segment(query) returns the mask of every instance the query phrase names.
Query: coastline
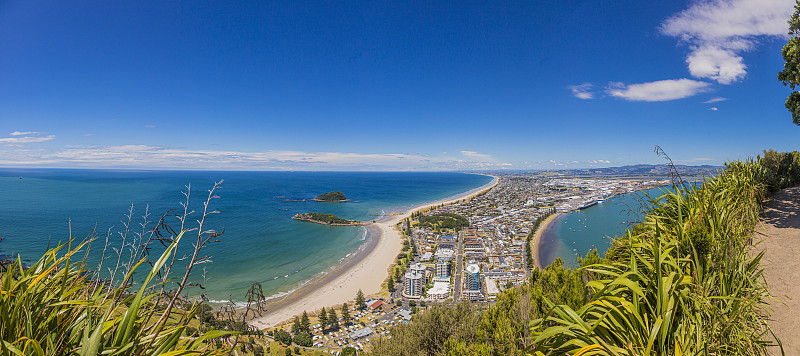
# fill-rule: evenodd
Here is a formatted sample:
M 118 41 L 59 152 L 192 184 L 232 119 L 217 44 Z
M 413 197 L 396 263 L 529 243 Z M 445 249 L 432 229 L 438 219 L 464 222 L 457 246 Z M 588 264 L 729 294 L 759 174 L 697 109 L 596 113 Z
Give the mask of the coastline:
M 543 268 L 541 261 L 540 255 L 539 255 L 541 240 L 542 237 L 547 230 L 551 228 L 551 224 L 565 213 L 558 213 L 550 216 L 540 225 L 535 234 L 533 239 L 531 248 L 532 248 L 531 254 L 532 254 L 534 262 L 534 266 L 542 270 Z
M 491 189 L 499 183 L 499 177 L 483 174 L 494 178 L 488 184 L 448 198 L 414 207 L 402 212 L 391 213 L 379 221 L 366 226 L 368 230 L 367 241 L 352 255 L 331 271 L 316 280 L 312 280 L 301 288 L 281 298 L 266 302 L 265 306 L 267 311 L 261 316 L 248 321 L 249 324 L 260 329 L 274 327 L 305 311 L 312 312 L 322 308 L 341 304 L 353 300 L 357 291 L 361 289 L 367 296 L 380 292 L 387 277 L 389 269 L 402 249 L 402 234 L 394 226 L 415 212 L 428 209 L 437 205 L 446 204 L 475 196 Z

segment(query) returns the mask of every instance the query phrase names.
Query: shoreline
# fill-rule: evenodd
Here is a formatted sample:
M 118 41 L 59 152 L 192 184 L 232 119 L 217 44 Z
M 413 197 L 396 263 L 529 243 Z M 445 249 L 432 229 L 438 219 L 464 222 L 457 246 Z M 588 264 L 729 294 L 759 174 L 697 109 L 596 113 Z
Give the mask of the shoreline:
M 283 297 L 265 302 L 267 311 L 259 317 L 246 321 L 252 326 L 262 329 L 274 327 L 305 311 L 312 313 L 321 308 L 337 305 L 354 300 L 357 291 L 361 289 L 366 296 L 380 292 L 387 277 L 389 269 L 402 249 L 402 234 L 394 226 L 415 212 L 428 209 L 435 206 L 473 197 L 491 189 L 499 183 L 499 177 L 483 174 L 493 178 L 488 184 L 447 198 L 413 207 L 405 211 L 389 213 L 378 221 L 366 226 L 367 230 L 366 242 L 355 253 L 319 279 L 313 279 L 305 285 Z
M 535 234 L 532 243 L 532 249 L 531 253 L 534 261 L 534 266 L 542 271 L 544 269 L 541 263 L 541 259 L 539 253 L 540 251 L 541 239 L 547 230 L 551 228 L 552 223 L 560 217 L 566 213 L 561 212 L 550 216 L 540 225 Z

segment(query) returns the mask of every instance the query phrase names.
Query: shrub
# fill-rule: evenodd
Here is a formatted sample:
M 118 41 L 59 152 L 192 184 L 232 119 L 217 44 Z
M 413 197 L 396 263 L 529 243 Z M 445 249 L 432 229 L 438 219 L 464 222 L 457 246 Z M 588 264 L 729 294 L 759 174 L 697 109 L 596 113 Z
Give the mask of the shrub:
M 308 347 L 312 346 L 312 344 L 313 344 L 311 335 L 305 332 L 301 332 L 303 333 L 300 333 L 294 337 L 294 343 L 301 346 Z
M 290 345 L 292 341 L 292 338 L 289 332 L 285 331 L 286 330 L 279 329 L 274 332 L 274 336 L 275 340 L 285 345 Z

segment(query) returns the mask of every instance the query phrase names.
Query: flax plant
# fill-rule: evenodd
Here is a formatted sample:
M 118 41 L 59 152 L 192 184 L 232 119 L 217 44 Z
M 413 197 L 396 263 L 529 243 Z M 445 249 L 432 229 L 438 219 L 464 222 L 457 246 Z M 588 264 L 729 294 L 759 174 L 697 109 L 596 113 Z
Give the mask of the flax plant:
M 203 215 L 198 221 L 198 229 L 188 228 L 184 223 L 191 212 L 186 209 L 180 218 L 181 228 L 176 234 L 168 236 L 156 231 L 143 244 L 131 247 L 140 259 L 130 266 L 118 264 L 116 268 L 124 268 L 124 278 L 119 282 L 101 280 L 99 274 L 86 268 L 85 261 L 75 257 L 89 247 L 90 240 L 73 245 L 73 240 L 50 249 L 34 265 L 24 268 L 19 257 L 0 276 L 0 353 L 7 355 L 190 355 L 225 353 L 226 349 L 213 347 L 211 341 L 233 333 L 222 331 L 208 331 L 196 338 L 184 337 L 184 332 L 193 320 L 198 308 L 197 304 L 179 300 L 178 295 L 188 285 L 187 279 L 192 267 L 205 259 L 199 253 L 200 249 L 218 234 L 211 230 L 204 230 L 201 223 L 212 211 L 207 208 L 214 197 L 213 191 L 218 188 L 219 182 L 210 190 Z M 171 280 L 169 271 L 176 258 L 178 247 L 186 234 L 194 231 L 198 234 L 193 255 L 176 289 L 167 294 L 165 287 Z M 152 261 L 149 256 L 149 241 L 168 241 L 162 253 Z M 150 267 L 143 281 L 135 288 L 134 274 L 145 263 Z M 188 204 L 188 188 L 186 194 Z
M 552 305 L 549 314 L 531 323 L 535 345 L 530 352 L 540 355 L 766 355 L 770 330 L 766 320 L 770 311 L 765 304 L 770 298 L 763 275 L 761 263 L 762 254 L 749 254 L 752 232 L 758 220 L 769 174 L 759 162 L 749 160 L 727 163 L 727 169 L 716 177 L 704 179 L 702 186 L 675 185 L 658 198 L 648 197 L 653 205 L 642 222 L 615 241 L 604 262 L 584 267 L 597 278 L 587 284 L 592 297 L 588 303 L 576 310 L 564 305 Z

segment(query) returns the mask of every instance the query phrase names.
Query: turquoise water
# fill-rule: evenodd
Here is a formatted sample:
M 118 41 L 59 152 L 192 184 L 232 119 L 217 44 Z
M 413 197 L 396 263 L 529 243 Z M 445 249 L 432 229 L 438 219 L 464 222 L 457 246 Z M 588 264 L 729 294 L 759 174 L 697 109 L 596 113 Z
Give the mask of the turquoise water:
M 597 248 L 601 256 L 608 248 L 612 237 L 623 235 L 628 228 L 642 219 L 642 209 L 647 207 L 645 194 L 657 197 L 663 194 L 660 187 L 639 192 L 618 195 L 611 199 L 583 210 L 561 215 L 553 221 L 542 236 L 539 253 L 542 265 L 547 266 L 557 258 L 561 258 L 567 266 L 576 266 L 578 256 L 584 257 L 591 249 Z
M 197 212 L 191 222 L 202 212 L 202 206 L 214 181 L 225 180 L 211 207 L 221 212 L 208 218 L 206 228 L 225 231 L 219 242 L 204 249 L 202 253 L 212 256 L 213 263 L 205 265 L 206 291 L 209 298 L 216 300 L 242 300 L 246 291 L 253 282 L 261 283 L 266 295 L 277 295 L 292 290 L 321 272 L 329 270 L 364 242 L 366 227 L 333 227 L 291 220 L 292 215 L 308 211 L 331 213 L 347 219 L 374 220 L 389 212 L 405 210 L 413 206 L 453 196 L 489 183 L 493 178 L 480 175 L 453 173 L 315 172 L 196 172 L 69 170 L 44 169 L 40 170 L 2 169 L 0 173 L 0 190 L 2 197 L 0 214 L 0 255 L 19 255 L 29 264 L 40 257 L 48 245 L 68 240 L 71 220 L 73 237 L 84 238 L 94 230 L 99 238 L 93 244 L 88 262 L 90 266 L 98 265 L 107 234 L 112 246 L 120 246 L 125 216 L 133 205 L 133 230 L 138 231 L 147 208 L 153 221 L 169 209 L 180 209 L 183 186 L 191 184 L 191 208 Z M 287 201 L 285 197 L 295 200 L 309 199 L 331 190 L 340 190 L 350 198 L 350 202 L 334 203 Z M 194 238 L 189 236 L 180 251 L 181 255 L 189 253 Z M 114 265 L 117 259 L 115 255 L 103 262 L 104 266 Z M 196 282 L 202 279 L 202 268 L 193 274 Z M 167 221 L 178 227 L 177 219 L 169 217 Z

